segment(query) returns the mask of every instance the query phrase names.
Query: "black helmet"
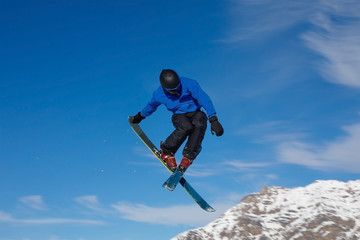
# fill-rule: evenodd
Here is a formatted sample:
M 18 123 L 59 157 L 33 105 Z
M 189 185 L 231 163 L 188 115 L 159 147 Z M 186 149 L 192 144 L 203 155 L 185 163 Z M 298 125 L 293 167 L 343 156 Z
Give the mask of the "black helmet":
M 164 89 L 168 91 L 177 89 L 180 85 L 180 81 L 179 77 L 176 72 L 170 69 L 163 69 L 160 75 L 160 81 L 161 85 Z

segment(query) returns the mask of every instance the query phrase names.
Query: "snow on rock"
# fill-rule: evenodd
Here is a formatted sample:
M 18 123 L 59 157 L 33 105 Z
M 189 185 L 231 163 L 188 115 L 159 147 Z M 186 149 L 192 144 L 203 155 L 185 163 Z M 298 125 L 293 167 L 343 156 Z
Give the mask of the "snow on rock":
M 243 240 L 313 240 L 317 239 L 326 240 L 360 240 L 360 180 L 345 182 L 331 180 L 329 181 L 318 181 L 305 187 L 301 187 L 290 189 L 279 187 L 264 187 L 261 192 L 248 195 L 238 204 L 230 209 L 217 219 L 204 227 L 188 231 L 181 234 L 172 239 L 173 240 Z

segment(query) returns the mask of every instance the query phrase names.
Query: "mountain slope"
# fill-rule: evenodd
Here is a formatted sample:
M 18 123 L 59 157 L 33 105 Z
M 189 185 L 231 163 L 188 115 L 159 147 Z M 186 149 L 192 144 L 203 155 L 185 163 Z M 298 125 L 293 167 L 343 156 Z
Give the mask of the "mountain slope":
M 233 240 L 237 239 L 246 240 L 271 240 L 275 239 L 294 240 L 312 240 L 316 239 L 327 240 L 355 240 L 360 239 L 360 180 L 355 181 L 344 182 L 334 181 L 318 181 L 305 187 L 301 187 L 290 189 L 279 187 L 264 187 L 261 192 L 248 195 L 238 204 L 226 212 L 220 217 L 203 228 L 188 231 L 181 234 L 171 240 L 208 240 L 212 239 Z

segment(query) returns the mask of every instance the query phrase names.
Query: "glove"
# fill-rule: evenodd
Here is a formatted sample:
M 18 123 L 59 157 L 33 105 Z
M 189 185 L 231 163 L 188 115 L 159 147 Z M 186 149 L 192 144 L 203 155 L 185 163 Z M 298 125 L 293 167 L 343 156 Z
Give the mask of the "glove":
M 217 117 L 215 116 L 213 116 L 209 118 L 209 120 L 211 124 L 211 130 L 212 134 L 216 133 L 216 136 L 219 136 L 223 135 L 224 131 L 222 126 L 219 122 Z
M 140 115 L 142 114 L 139 112 L 135 115 L 130 117 L 130 119 L 131 123 L 136 124 L 138 124 L 144 119 L 146 118 Z

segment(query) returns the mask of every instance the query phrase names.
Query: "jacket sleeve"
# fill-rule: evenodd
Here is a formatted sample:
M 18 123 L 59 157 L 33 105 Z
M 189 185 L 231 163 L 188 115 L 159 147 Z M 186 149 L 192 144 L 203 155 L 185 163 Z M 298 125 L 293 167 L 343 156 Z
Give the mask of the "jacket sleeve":
M 193 81 L 193 85 L 190 90 L 193 97 L 197 100 L 201 107 L 202 107 L 206 110 L 208 117 L 209 118 L 216 115 L 216 112 L 212 102 L 210 98 L 201 88 L 199 84 L 195 81 Z
M 144 118 L 145 117 L 149 116 L 156 111 L 159 105 L 161 105 L 161 103 L 160 102 L 156 100 L 155 93 L 154 93 L 152 98 L 144 108 L 141 112 L 141 114 Z

